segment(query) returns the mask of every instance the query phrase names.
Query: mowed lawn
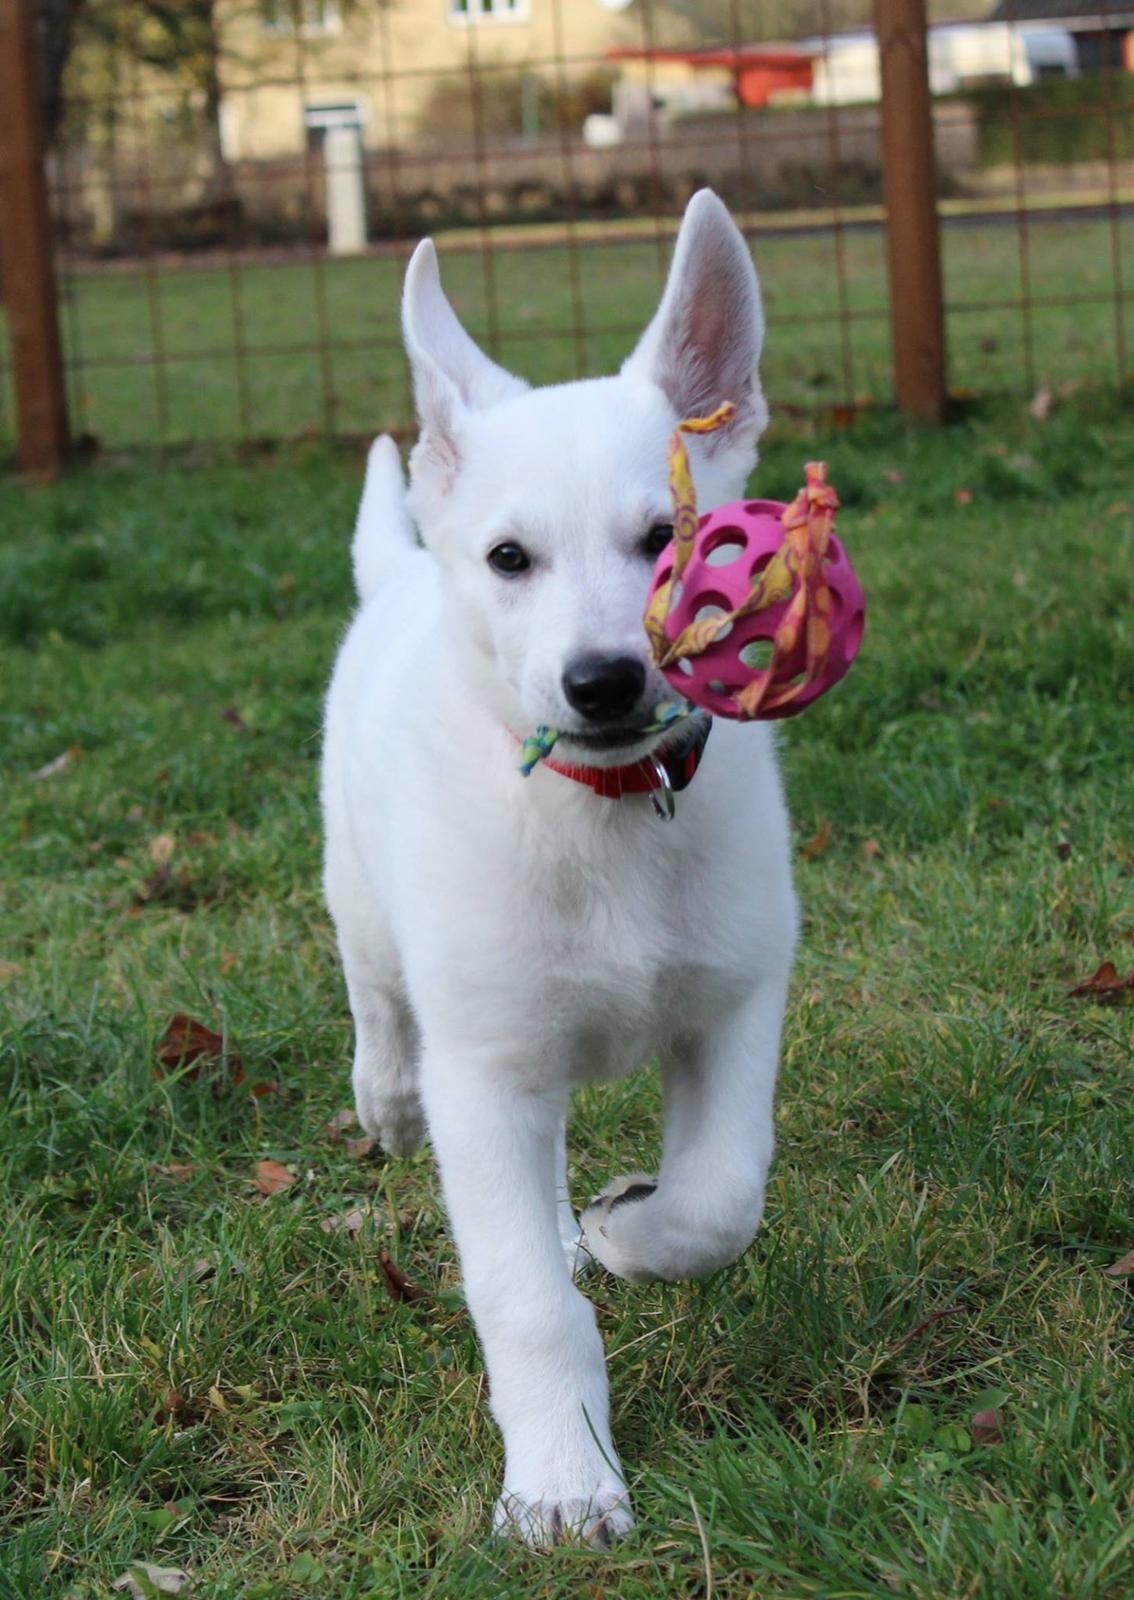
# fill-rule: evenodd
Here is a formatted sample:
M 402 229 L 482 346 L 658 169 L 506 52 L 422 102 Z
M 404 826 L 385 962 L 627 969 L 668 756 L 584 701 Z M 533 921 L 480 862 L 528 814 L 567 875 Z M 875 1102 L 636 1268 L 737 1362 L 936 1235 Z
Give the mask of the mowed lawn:
M 298 251 L 271 265 L 217 259 L 188 266 L 160 262 L 79 270 L 64 278 L 63 330 L 75 427 L 112 447 L 148 442 L 288 436 L 309 432 L 359 433 L 406 425 L 412 413 L 396 318 L 404 255 L 335 262 Z M 948 221 L 943 230 L 945 285 L 949 305 L 950 383 L 959 390 L 1018 394 L 1091 376 L 1111 381 L 1134 370 L 1134 212 L 1115 221 L 1074 217 L 1026 222 Z M 626 354 L 657 303 L 670 250 L 669 238 L 607 244 L 601 231 L 574 250 L 551 243 L 482 253 L 480 236 L 470 232 L 443 261 L 444 280 L 462 317 L 503 362 L 539 383 L 612 370 Z M 836 234 L 824 229 L 789 237 L 757 228 L 750 239 L 765 290 L 769 327 L 765 364 L 768 389 L 779 405 L 812 409 L 892 395 L 884 236 L 874 227 Z M 12 440 L 12 410 L 0 397 L 0 443 Z
M 350 606 L 347 545 L 361 462 L 315 444 L 245 464 L 99 465 L 45 490 L 0 483 L 0 843 L 0 1183 L 0 1525 L 0 1596 L 96 1600 L 135 1559 L 192 1571 L 194 1600 L 510 1596 L 655 1600 L 659 1596 L 1126 1600 L 1134 1586 L 1134 1277 L 1107 1272 L 1134 1248 L 1134 1006 L 1069 993 L 1105 960 L 1134 969 L 1134 526 L 1129 413 L 1082 396 L 1037 423 L 1019 404 L 930 435 L 876 417 L 832 438 L 778 431 L 754 482 L 764 495 L 790 495 L 809 455 L 827 456 L 871 609 L 863 654 L 847 682 L 782 733 L 806 926 L 787 1022 L 775 1168 L 759 1241 L 735 1268 L 699 1285 L 635 1287 L 599 1276 L 589 1282 L 609 1356 L 615 1424 L 640 1522 L 616 1552 L 529 1554 L 488 1538 L 500 1453 L 428 1152 L 401 1162 L 349 1146 L 334 1117 L 348 1104 L 349 1017 L 321 895 L 315 786 L 321 690 Z M 658 1155 L 657 1092 L 648 1065 L 632 1079 L 579 1094 L 570 1177 L 576 1199 Z M 225 1036 L 226 1063 L 159 1067 L 154 1050 L 179 1011 Z M 267 1196 L 254 1183 L 264 1160 L 295 1180 Z

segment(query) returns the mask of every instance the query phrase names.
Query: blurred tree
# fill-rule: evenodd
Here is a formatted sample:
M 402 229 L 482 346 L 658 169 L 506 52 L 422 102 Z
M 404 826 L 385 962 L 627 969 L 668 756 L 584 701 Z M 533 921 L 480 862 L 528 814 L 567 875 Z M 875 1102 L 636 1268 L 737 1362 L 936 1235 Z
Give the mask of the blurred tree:
M 49 145 L 54 145 L 62 122 L 65 108 L 64 82 L 67 66 L 81 33 L 80 24 L 87 0 L 36 0 L 42 104 L 46 139 Z

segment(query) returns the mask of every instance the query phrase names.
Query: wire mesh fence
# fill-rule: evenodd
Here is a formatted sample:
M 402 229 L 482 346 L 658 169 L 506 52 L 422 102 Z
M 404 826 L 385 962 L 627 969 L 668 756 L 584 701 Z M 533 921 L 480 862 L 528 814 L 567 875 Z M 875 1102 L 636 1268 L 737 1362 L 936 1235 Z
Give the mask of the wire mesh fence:
M 467 327 L 497 359 L 539 382 L 610 370 L 629 350 L 656 302 L 677 220 L 690 193 L 707 182 L 728 200 L 755 251 L 769 316 L 764 382 L 776 412 L 846 414 L 893 398 L 877 46 L 846 1 L 680 4 L 655 0 L 185 0 L 177 7 L 140 0 L 75 0 L 65 64 L 54 62 L 64 0 L 41 5 L 41 47 L 57 74 L 46 83 L 49 191 L 71 432 L 109 448 L 407 430 L 413 409 L 397 325 L 400 272 L 417 237 L 437 237 L 447 289 Z M 1106 0 L 1080 12 L 1076 0 L 1005 0 L 993 18 L 929 32 L 950 386 L 981 395 L 1126 379 L 1134 278 L 1134 16 Z M 17 431 L 7 348 L 0 343 L 0 445 L 10 449 Z

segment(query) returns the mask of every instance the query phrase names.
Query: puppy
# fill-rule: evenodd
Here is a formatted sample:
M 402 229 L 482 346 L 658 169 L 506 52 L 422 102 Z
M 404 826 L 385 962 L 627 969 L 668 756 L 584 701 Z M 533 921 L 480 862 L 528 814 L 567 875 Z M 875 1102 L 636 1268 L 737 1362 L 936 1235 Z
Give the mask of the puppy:
M 773 1142 L 773 1089 L 796 924 L 785 809 L 768 726 L 693 721 L 661 734 L 643 731 L 672 692 L 651 662 L 641 620 L 656 555 L 671 536 L 666 439 L 677 421 L 734 402 L 736 417 L 724 431 L 688 441 L 698 500 L 704 509 L 742 495 L 768 415 L 757 375 L 764 316 L 748 247 L 719 199 L 706 189 L 688 204 L 659 310 L 617 376 L 533 389 L 486 358 L 462 328 L 442 291 L 433 244 L 421 243 L 407 270 L 402 314 L 420 424 L 407 493 L 393 441 L 373 444 L 352 552 L 360 606 L 339 655 L 327 701 L 322 790 L 326 899 L 334 920 L 355 1027 L 354 1088 L 360 1123 L 396 1156 L 431 1138 L 504 1447 L 504 1475 L 494 1525 L 538 1546 L 569 1538 L 604 1544 L 633 1525 L 627 1489 L 611 1435 L 602 1341 L 573 1269 L 590 1258 L 632 1282 L 706 1275 L 735 1261 L 756 1233 Z M 664 1152 L 657 1177 L 618 1179 L 576 1220 L 566 1190 L 565 1119 L 574 1084 L 624 1073 L 651 1056 L 659 1060 L 665 1096 Z M 520 775 L 520 740 L 541 724 L 561 730 L 551 761 Z M 667 822 L 669 778 L 690 769 L 703 758 Z M 630 779 L 656 771 L 658 794 L 639 792 Z

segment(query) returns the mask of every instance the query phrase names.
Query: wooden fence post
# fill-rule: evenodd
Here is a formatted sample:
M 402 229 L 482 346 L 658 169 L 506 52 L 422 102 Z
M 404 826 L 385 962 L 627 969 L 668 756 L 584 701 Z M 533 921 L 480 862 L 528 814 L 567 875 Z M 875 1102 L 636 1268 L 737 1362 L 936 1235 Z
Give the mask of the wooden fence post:
M 928 71 L 926 0 L 873 0 L 879 51 L 882 95 L 882 148 L 895 390 L 899 407 L 909 419 L 927 423 L 943 422 L 946 398 L 944 313 L 937 203 L 937 185 L 932 108 Z
M 33 0 L 0 0 L 0 282 L 3 286 L 16 400 L 20 460 L 25 470 L 38 476 L 53 477 L 62 465 L 68 446 L 67 416 L 47 194 Z

